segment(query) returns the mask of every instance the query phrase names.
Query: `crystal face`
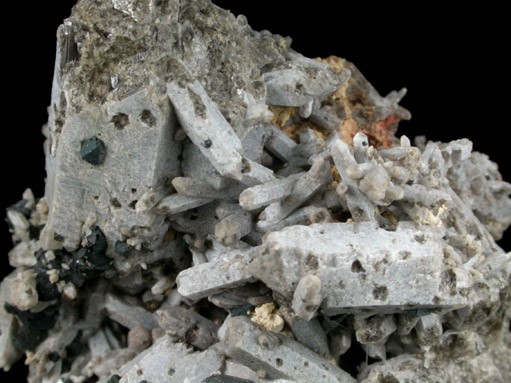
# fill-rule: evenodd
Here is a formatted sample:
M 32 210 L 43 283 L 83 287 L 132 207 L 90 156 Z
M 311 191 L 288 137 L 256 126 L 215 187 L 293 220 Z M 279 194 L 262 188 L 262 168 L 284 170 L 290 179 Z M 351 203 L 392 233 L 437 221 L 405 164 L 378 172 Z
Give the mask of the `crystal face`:
M 310 59 L 291 48 L 291 40 L 266 31 L 254 32 L 243 16 L 237 17 L 208 1 L 80 0 L 59 29 L 54 78 L 45 145 L 47 177 L 44 196 L 38 200 L 29 189 L 6 213 L 15 244 L 8 257 L 13 270 L 2 282 L 0 290 L 0 367 L 6 370 L 25 355 L 31 382 L 351 382 L 510 381 L 511 373 L 509 289 L 511 257 L 496 244 L 511 222 L 511 185 L 503 181 L 496 165 L 464 139 L 443 143 L 395 136 L 399 122 L 412 117 L 399 103 L 407 89 L 381 96 L 352 63 L 339 57 Z M 352 357 L 362 352 L 370 363 Z

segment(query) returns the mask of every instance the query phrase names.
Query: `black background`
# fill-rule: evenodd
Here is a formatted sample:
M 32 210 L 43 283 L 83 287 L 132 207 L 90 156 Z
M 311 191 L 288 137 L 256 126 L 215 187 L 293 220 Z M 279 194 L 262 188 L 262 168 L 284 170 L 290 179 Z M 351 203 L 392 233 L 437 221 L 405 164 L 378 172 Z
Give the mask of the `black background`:
M 428 2 L 410 2 L 404 7 L 389 4 L 375 6 L 362 2 L 323 1 L 305 2 L 276 0 L 240 1 L 216 0 L 216 4 L 237 14 L 244 13 L 255 30 L 267 29 L 275 33 L 293 37 L 293 48 L 309 57 L 336 55 L 352 61 L 383 96 L 393 89 L 408 88 L 408 93 L 401 104 L 414 115 L 411 121 L 401 123 L 398 133 L 412 137 L 425 134 L 429 139 L 446 141 L 466 137 L 474 141 L 474 149 L 488 154 L 497 163 L 505 179 L 511 181 L 511 167 L 508 160 L 508 109 L 509 95 L 503 95 L 509 84 L 509 65 L 505 55 L 509 42 L 504 33 L 506 29 L 504 10 L 483 5 L 448 8 Z M 69 16 L 74 1 L 8 2 L 2 5 L 4 17 L 2 25 L 3 115 L 1 131 L 2 189 L 1 210 L 20 199 L 25 188 L 31 187 L 37 197 L 43 196 L 45 175 L 41 128 L 46 121 L 52 81 L 57 28 L 65 17 Z M 10 272 L 7 255 L 11 245 L 7 225 L 2 222 L 0 229 L 2 253 L 0 257 L 0 270 L 3 275 Z M 8 374 L 0 373 L 1 381 L 23 381 L 26 373 L 21 362 Z M 511 250 L 507 236 L 500 244 L 507 250 Z

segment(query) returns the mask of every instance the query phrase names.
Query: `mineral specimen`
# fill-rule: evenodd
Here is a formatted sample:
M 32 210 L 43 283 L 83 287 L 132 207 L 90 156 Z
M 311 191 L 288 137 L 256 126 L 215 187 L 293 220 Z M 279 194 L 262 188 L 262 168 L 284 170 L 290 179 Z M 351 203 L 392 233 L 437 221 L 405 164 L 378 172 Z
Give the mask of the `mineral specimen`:
M 243 16 L 237 17 L 206 0 L 80 0 L 59 29 L 54 78 L 45 145 L 47 179 L 44 197 L 37 200 L 29 189 L 6 213 L 14 244 L 8 260 L 14 269 L 0 285 L 0 367 L 7 371 L 24 353 L 30 369 L 28 382 L 175 383 L 354 382 L 372 383 L 439 382 L 509 382 L 511 378 L 510 288 L 511 258 L 496 243 L 511 222 L 511 185 L 502 180 L 496 165 L 464 139 L 445 143 L 395 137 L 398 121 L 411 118 L 409 112 L 398 105 L 406 89 L 380 96 L 352 63 L 337 57 L 310 60 L 292 49 L 290 38 L 252 30 Z

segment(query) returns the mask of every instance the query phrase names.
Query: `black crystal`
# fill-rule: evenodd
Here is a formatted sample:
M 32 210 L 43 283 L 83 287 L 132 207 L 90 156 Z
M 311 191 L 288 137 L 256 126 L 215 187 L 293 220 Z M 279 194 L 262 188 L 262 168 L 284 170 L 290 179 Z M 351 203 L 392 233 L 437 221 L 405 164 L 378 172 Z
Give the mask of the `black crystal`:
M 106 147 L 103 141 L 94 136 L 89 139 L 82 142 L 81 147 L 81 158 L 85 161 L 93 165 L 100 165 L 103 163 L 106 156 Z

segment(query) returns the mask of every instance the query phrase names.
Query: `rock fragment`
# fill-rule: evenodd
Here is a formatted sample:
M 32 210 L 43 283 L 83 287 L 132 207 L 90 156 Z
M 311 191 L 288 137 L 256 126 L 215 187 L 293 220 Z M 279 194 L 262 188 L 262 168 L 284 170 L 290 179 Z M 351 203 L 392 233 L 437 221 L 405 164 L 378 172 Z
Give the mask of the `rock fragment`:
M 189 310 L 184 309 L 180 307 L 172 307 L 157 311 L 158 322 L 161 328 L 165 330 L 171 337 L 179 341 L 183 341 L 197 348 L 202 350 L 206 349 L 217 341 L 216 335 L 218 328 L 215 324 L 202 316 Z
M 148 348 L 151 344 L 151 335 L 150 331 L 145 328 L 141 326 L 137 326 L 130 330 L 128 334 L 128 347 L 135 349 L 139 351 L 142 351 Z
M 15 276 L 11 274 L 2 281 L 0 285 L 0 367 L 5 371 L 9 371 L 11 367 L 21 356 L 21 352 L 14 346 L 14 340 L 18 327 L 17 319 L 5 309 L 6 300 L 8 296 L 8 292 L 10 288 L 9 284 Z
M 269 302 L 255 308 L 253 315 L 251 316 L 251 320 L 255 323 L 260 325 L 267 330 L 273 332 L 278 333 L 282 331 L 284 327 L 285 323 L 283 318 L 280 314 L 276 307 L 275 303 Z
M 37 305 L 39 299 L 36 284 L 36 274 L 32 271 L 20 271 L 11 282 L 9 288 L 10 292 L 9 303 L 11 304 L 21 311 L 27 311 L 33 308 Z

